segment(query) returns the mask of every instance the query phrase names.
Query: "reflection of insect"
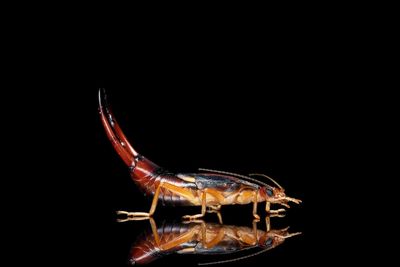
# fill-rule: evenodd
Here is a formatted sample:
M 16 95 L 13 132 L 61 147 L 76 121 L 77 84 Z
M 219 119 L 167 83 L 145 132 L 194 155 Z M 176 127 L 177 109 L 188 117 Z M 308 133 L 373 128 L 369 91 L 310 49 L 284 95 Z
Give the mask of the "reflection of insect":
M 150 218 L 152 232 L 148 232 L 142 235 L 132 246 L 129 258 L 130 264 L 146 264 L 171 253 L 186 254 L 209 255 L 223 255 L 255 248 L 261 248 L 262 250 L 249 255 L 242 256 L 232 259 L 213 262 L 201 263 L 198 265 L 205 265 L 230 262 L 239 260 L 260 254 L 277 246 L 283 243 L 285 239 L 302 233 L 288 233 L 288 227 L 280 230 L 270 230 L 269 217 L 266 217 L 267 231 L 257 230 L 257 220 L 253 220 L 253 228 L 249 227 L 208 223 L 201 220 L 196 220 L 189 223 L 183 223 L 163 224 L 161 228 L 157 228 L 154 220 Z
M 165 170 L 139 154 L 134 150 L 126 138 L 114 117 L 107 103 L 106 96 L 104 90 L 99 90 L 99 111 L 101 116 L 101 120 L 108 136 L 113 146 L 124 162 L 130 169 L 131 177 L 140 188 L 148 195 L 154 196 L 149 212 L 122 212 L 122 214 L 139 219 L 148 218 L 155 212 L 158 201 L 165 205 L 201 206 L 201 214 L 191 216 L 187 215 L 183 218 L 190 219 L 195 219 L 204 216 L 207 207 L 209 212 L 214 212 L 219 211 L 222 205 L 246 204 L 253 203 L 253 216 L 258 219 L 257 210 L 257 203 L 266 201 L 266 211 L 269 213 L 277 213 L 285 209 L 274 210 L 270 210 L 270 203 L 276 203 L 284 206 L 289 207 L 288 202 L 293 202 L 299 204 L 300 200 L 288 197 L 284 194 L 284 189 L 271 178 L 265 175 L 259 175 L 267 178 L 274 182 L 277 187 L 273 187 L 255 179 L 242 175 L 219 171 L 205 169 L 201 169 L 201 173 L 174 174 Z

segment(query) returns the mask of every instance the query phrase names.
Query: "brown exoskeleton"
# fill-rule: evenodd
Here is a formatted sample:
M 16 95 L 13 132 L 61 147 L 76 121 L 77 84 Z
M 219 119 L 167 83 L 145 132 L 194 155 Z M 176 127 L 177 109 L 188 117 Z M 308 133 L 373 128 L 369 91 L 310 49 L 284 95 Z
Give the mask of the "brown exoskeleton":
M 265 210 L 269 213 L 279 213 L 285 209 L 271 210 L 270 203 L 279 204 L 289 208 L 288 202 L 293 202 L 297 204 L 301 203 L 301 200 L 291 198 L 286 196 L 283 188 L 271 178 L 265 175 L 259 174 L 251 174 L 265 177 L 273 182 L 277 186 L 272 186 L 260 181 L 247 176 L 227 172 L 205 169 L 200 169 L 201 173 L 172 173 L 160 167 L 135 151 L 126 138 L 113 115 L 110 108 L 107 103 L 104 91 L 100 89 L 99 94 L 99 109 L 101 120 L 107 134 L 114 148 L 129 168 L 131 177 L 136 184 L 148 195 L 154 197 L 149 212 L 128 212 L 120 211 L 119 214 L 124 214 L 130 217 L 134 217 L 138 219 L 145 219 L 151 217 L 154 213 L 159 202 L 165 205 L 180 206 L 201 206 L 201 214 L 183 216 L 186 219 L 196 219 L 204 216 L 208 207 L 208 212 L 215 212 L 220 210 L 221 206 L 225 205 L 246 204 L 253 203 L 253 216 L 258 219 L 257 208 L 257 203 L 262 202 L 266 202 Z

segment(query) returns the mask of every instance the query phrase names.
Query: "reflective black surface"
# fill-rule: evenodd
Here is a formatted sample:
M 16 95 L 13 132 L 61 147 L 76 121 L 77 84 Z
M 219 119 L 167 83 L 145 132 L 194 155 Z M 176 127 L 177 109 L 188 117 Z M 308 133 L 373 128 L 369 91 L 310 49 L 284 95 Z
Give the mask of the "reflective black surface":
M 164 258 L 174 254 L 188 255 L 192 255 L 191 260 L 199 260 L 198 265 L 208 265 L 232 263 L 254 257 L 271 250 L 282 244 L 288 239 L 302 234 L 299 232 L 289 232 L 289 227 L 281 228 L 277 228 L 271 227 L 270 216 L 265 217 L 264 229 L 259 228 L 259 220 L 254 220 L 250 226 L 228 225 L 223 223 L 221 217 L 219 217 L 219 222 L 208 222 L 204 220 L 180 221 L 171 221 L 163 220 L 158 223 L 152 218 L 148 219 L 150 229 L 145 229 L 132 245 L 129 255 L 129 265 L 144 265 L 160 261 Z M 120 221 L 126 222 L 126 219 Z

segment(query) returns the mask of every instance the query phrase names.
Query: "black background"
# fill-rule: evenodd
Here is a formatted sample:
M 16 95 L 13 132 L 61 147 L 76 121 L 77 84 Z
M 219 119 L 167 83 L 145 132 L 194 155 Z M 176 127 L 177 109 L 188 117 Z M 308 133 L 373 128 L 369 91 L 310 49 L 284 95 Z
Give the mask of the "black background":
M 315 17 L 298 12 L 300 19 L 289 20 L 284 16 L 266 20 L 267 15 L 251 16 L 249 20 L 233 12 L 230 19 L 215 14 L 219 21 L 208 21 L 208 17 L 196 17 L 189 24 L 191 13 L 185 13 L 186 18 L 169 18 L 157 20 L 149 15 L 144 19 L 128 14 L 115 21 L 105 14 L 93 12 L 95 18 L 86 24 L 71 25 L 69 15 L 56 25 L 44 18 L 43 25 L 23 24 L 24 31 L 10 30 L 24 40 L 9 38 L 17 53 L 9 53 L 11 60 L 7 70 L 19 70 L 4 87 L 17 96 L 12 109 L 7 108 L 2 117 L 13 121 L 5 124 L 5 131 L 12 135 L 3 142 L 11 145 L 18 167 L 12 170 L 19 176 L 8 179 L 17 183 L 17 191 L 23 191 L 21 198 L 13 197 L 12 202 L 23 200 L 23 207 L 12 209 L 18 214 L 8 221 L 16 225 L 24 241 L 16 245 L 18 252 L 15 261 L 27 263 L 34 262 L 33 257 L 52 260 L 52 264 L 67 263 L 91 266 L 122 266 L 126 264 L 129 248 L 141 232 L 149 227 L 147 222 L 115 223 L 115 211 L 122 209 L 134 211 L 148 209 L 150 201 L 141 195 L 129 177 L 128 171 L 107 139 L 99 119 L 97 97 L 98 88 L 106 88 L 116 117 L 134 147 L 142 154 L 171 171 L 190 172 L 202 167 L 242 173 L 258 172 L 270 175 L 285 187 L 288 195 L 302 199 L 303 203 L 290 209 L 285 218 L 272 220 L 273 227 L 291 226 L 292 231 L 302 231 L 303 235 L 291 239 L 272 251 L 242 262 L 263 265 L 267 263 L 280 265 L 337 262 L 354 252 L 360 241 L 360 233 L 368 242 L 377 219 L 373 217 L 356 224 L 354 220 L 364 207 L 371 216 L 372 205 L 381 204 L 381 199 L 373 198 L 380 190 L 383 168 L 379 168 L 378 175 L 371 175 L 377 160 L 385 153 L 374 153 L 374 147 L 393 147 L 386 144 L 385 119 L 395 105 L 386 105 L 385 115 L 379 114 L 381 101 L 378 94 L 384 80 L 375 69 L 387 64 L 373 62 L 387 49 L 375 47 L 370 34 L 371 29 L 382 31 L 375 25 L 363 25 L 363 21 L 338 25 L 339 16 L 325 17 L 325 12 L 317 12 Z M 251 226 L 250 206 L 223 208 L 224 223 Z M 178 219 L 182 214 L 195 213 L 198 209 L 158 207 L 155 217 L 157 221 Z M 197 262 L 196 257 L 171 255 L 158 263 Z M 35 244 L 48 234 L 52 237 L 43 247 Z M 35 236 L 29 240 L 23 229 Z M 368 197 L 354 198 L 361 193 L 367 193 Z M 385 137 L 379 137 L 374 132 L 385 132 Z M 365 171 L 374 179 L 370 184 Z M 216 218 L 208 215 L 206 219 L 212 221 Z M 16 143 L 24 147 L 15 150 Z M 19 170 L 28 167 L 28 172 Z

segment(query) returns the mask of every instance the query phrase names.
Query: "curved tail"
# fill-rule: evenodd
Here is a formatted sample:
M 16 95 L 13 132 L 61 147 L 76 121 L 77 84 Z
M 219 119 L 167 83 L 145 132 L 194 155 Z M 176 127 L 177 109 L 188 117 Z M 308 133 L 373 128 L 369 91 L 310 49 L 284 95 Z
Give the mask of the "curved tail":
M 106 94 L 104 89 L 99 89 L 99 111 L 102 123 L 105 129 L 106 133 L 114 148 L 128 167 L 129 167 L 131 177 L 134 181 L 145 193 L 153 195 L 160 182 L 159 174 L 164 170 L 154 163 L 142 156 L 134 150 L 123 133 L 116 120 L 107 102 Z
M 120 156 L 127 166 L 132 168 L 136 166 L 135 160 L 139 155 L 133 148 L 128 141 L 123 133 L 116 120 L 111 110 L 107 101 L 107 97 L 104 89 L 100 89 L 98 94 L 99 100 L 99 111 L 101 118 L 102 123 L 105 129 L 106 133 L 114 148 Z

